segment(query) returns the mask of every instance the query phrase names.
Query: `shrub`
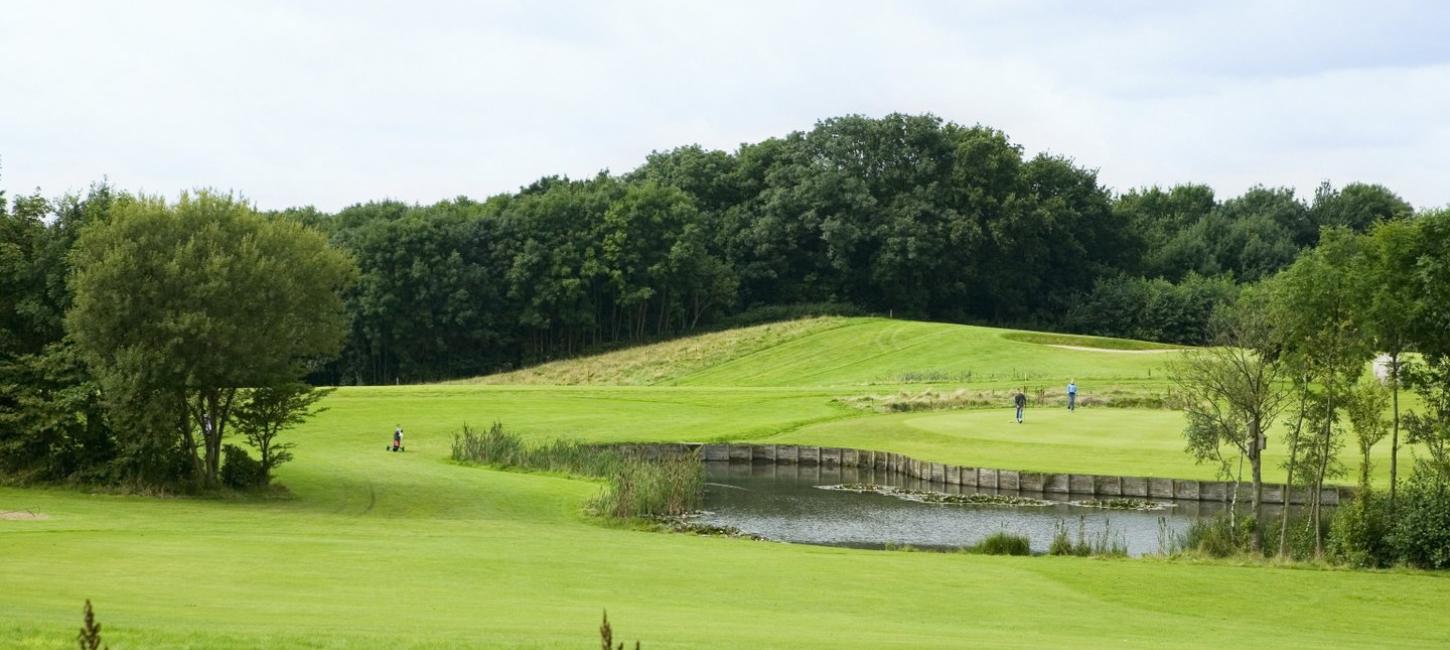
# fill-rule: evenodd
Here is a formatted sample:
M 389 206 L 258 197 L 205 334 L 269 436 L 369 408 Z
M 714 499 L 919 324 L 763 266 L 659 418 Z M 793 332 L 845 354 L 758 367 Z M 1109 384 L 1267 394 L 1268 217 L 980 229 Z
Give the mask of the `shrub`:
M 1065 327 L 1072 331 L 1115 337 L 1189 344 L 1208 343 L 1210 319 L 1215 309 L 1232 301 L 1239 289 L 1228 276 L 1205 277 L 1190 273 L 1177 284 L 1161 278 L 1134 277 L 1125 275 L 1100 279 L 1092 291 L 1073 304 L 1065 318 Z
M 1335 512 L 1331 522 L 1328 537 L 1328 551 L 1332 560 L 1358 567 L 1377 567 L 1386 566 L 1393 562 L 1393 551 L 1389 543 L 1389 521 L 1388 502 L 1368 489 L 1363 489 L 1360 495 L 1353 503 L 1340 506 Z
M 1005 531 L 999 531 L 988 536 L 975 546 L 971 547 L 970 551 L 990 555 L 1002 555 L 1025 556 L 1031 553 L 1029 540 L 1025 536 L 1009 533 Z
M 1228 557 L 1248 548 L 1251 531 L 1250 526 L 1240 526 L 1235 531 L 1227 514 L 1221 514 L 1211 518 L 1198 519 L 1191 523 L 1184 536 L 1183 545 L 1186 550 L 1196 551 L 1217 558 Z
M 1306 513 L 1291 517 L 1287 524 L 1286 545 L 1289 559 L 1302 561 L 1313 559 L 1315 552 L 1315 539 L 1312 519 Z M 1278 555 L 1281 524 L 1278 516 L 1265 517 L 1263 538 L 1264 542 L 1263 554 L 1267 557 Z
M 1450 569 L 1450 481 L 1423 464 L 1417 467 L 1412 477 L 1400 490 L 1395 513 L 1396 519 L 1389 538 L 1395 554 L 1408 564 L 1427 569 Z
M 606 610 L 603 615 L 603 620 L 600 627 L 601 645 L 601 650 L 624 650 L 625 646 L 624 642 L 620 642 L 617 647 L 613 643 L 613 630 L 608 620 Z M 641 644 L 637 640 L 633 646 L 635 650 L 640 650 Z
M 76 639 L 81 650 L 98 650 L 102 649 L 101 624 L 95 620 L 91 601 L 86 598 L 83 614 L 83 624 Z
M 261 485 L 264 477 L 261 463 L 250 456 L 245 449 L 229 443 L 223 447 L 224 460 L 220 477 L 223 484 L 234 489 L 250 489 Z

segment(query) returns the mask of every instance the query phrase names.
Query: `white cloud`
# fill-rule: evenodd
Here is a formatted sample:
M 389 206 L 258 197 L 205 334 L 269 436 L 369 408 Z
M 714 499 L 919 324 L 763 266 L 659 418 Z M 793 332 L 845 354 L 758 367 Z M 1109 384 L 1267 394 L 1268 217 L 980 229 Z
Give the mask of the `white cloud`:
M 1115 187 L 1205 181 L 1230 196 L 1255 183 L 1296 186 L 1306 194 L 1321 180 L 1383 182 L 1420 206 L 1450 203 L 1450 129 L 1450 46 L 1436 32 L 1450 12 L 1439 5 L 1318 3 L 1234 4 L 1021 2 L 948 3 L 506 3 L 480 7 L 471 3 L 339 4 L 8 3 L 0 12 L 0 181 L 13 191 L 78 189 L 105 174 L 121 187 L 166 193 L 206 185 L 240 190 L 267 208 L 310 203 L 326 209 L 385 196 L 424 203 L 461 194 L 479 197 L 516 188 L 546 174 L 590 175 L 603 167 L 622 172 L 640 163 L 647 151 L 691 143 L 721 148 L 809 127 L 816 119 L 848 113 L 932 112 L 952 121 L 995 125 L 1029 149 L 1071 155 Z

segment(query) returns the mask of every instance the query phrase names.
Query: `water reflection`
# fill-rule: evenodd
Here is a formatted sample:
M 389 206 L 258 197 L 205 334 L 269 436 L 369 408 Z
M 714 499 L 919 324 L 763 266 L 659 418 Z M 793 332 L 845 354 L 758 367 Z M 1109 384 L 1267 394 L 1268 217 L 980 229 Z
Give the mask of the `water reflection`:
M 902 544 L 926 548 L 954 548 L 972 545 L 993 532 L 1004 531 L 1027 536 L 1034 552 L 1046 552 L 1060 523 L 1066 526 L 1072 539 L 1076 542 L 1080 526 L 1089 541 L 1106 532 L 1127 546 L 1130 556 L 1159 552 L 1164 528 L 1179 535 L 1197 518 L 1215 516 L 1227 508 L 1222 502 L 1170 501 L 1175 506 L 1165 511 L 1117 511 L 1071 506 L 1067 501 L 1086 499 L 1091 496 L 1004 491 L 999 493 L 1032 497 L 1057 502 L 1049 506 L 1022 507 L 937 505 L 920 503 L 880 494 L 825 490 L 814 486 L 848 483 L 864 483 L 955 494 L 998 494 L 997 490 L 940 484 L 869 468 L 706 462 L 707 481 L 705 522 L 733 527 L 776 540 L 816 544 L 871 548 Z M 1266 514 L 1276 514 L 1277 508 L 1266 507 Z

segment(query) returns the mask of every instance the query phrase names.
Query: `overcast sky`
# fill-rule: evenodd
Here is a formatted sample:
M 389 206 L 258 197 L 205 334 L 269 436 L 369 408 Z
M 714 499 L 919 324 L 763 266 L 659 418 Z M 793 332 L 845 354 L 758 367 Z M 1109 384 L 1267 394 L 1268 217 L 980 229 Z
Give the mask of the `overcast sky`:
M 1144 185 L 1203 181 L 1227 197 L 1257 183 L 1294 186 L 1307 196 L 1321 180 L 1382 182 L 1419 207 L 1450 204 L 1450 2 L 1234 2 L 842 2 L 456 2 L 0 2 L 0 189 L 55 195 L 105 177 L 124 189 L 168 194 L 203 185 L 240 191 L 265 209 L 310 204 L 327 210 L 382 197 L 422 202 L 511 191 L 543 175 L 628 171 L 650 151 L 693 143 L 732 151 L 740 144 L 810 128 L 817 119 L 851 113 L 930 112 L 950 121 L 999 127 L 1030 153 L 1048 151 L 1073 157 L 1117 191 Z

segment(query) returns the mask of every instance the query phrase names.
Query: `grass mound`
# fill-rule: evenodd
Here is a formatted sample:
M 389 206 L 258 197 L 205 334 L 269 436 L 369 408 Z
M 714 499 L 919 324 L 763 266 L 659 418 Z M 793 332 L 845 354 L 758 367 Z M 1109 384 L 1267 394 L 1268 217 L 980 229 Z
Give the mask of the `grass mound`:
M 471 379 L 467 383 L 500 384 L 601 385 L 653 385 L 668 384 L 693 372 L 727 362 L 784 342 L 840 326 L 847 318 L 820 317 L 773 323 L 704 334 L 658 343 L 627 348 L 588 357 L 555 361 L 515 371 Z
M 820 317 L 741 328 L 619 350 L 589 357 L 557 361 L 526 369 L 473 379 L 465 383 L 507 384 L 792 387 L 929 384 L 1008 386 L 1013 385 L 1056 386 L 1074 378 L 1099 390 L 1107 385 L 1162 377 L 1161 366 L 1171 355 L 1173 347 L 1152 343 L 868 317 Z M 1101 354 L 1102 349 L 1169 352 L 1165 354 Z M 1057 344 L 1086 349 L 1063 349 Z

